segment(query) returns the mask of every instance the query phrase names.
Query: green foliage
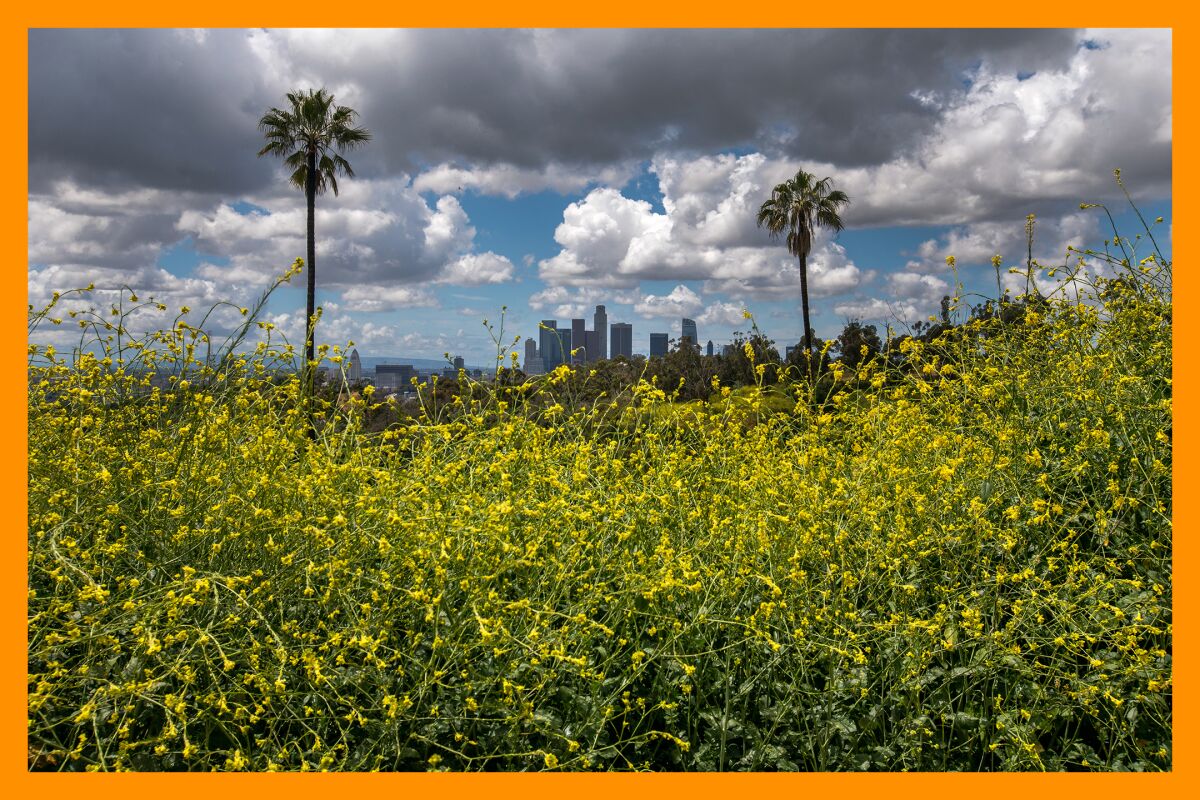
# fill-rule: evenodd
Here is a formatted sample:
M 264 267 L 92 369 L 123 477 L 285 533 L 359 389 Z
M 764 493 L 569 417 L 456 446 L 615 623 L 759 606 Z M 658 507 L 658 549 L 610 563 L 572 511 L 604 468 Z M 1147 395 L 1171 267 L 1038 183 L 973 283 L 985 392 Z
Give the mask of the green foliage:
M 207 333 L 181 323 L 145 339 L 119 338 L 131 309 L 89 322 L 92 341 L 69 357 L 31 345 L 29 404 L 29 765 L 38 770 L 585 770 L 1168 770 L 1172 768 L 1171 270 L 1153 258 L 1091 287 L 1074 275 L 1077 292 L 978 316 L 928 341 L 910 337 L 876 359 L 834 360 L 818 380 L 767 382 L 768 342 L 748 340 L 749 386 L 710 385 L 707 400 L 670 399 L 677 386 L 645 379 L 612 396 L 629 364 L 558 370 L 536 380 L 423 386 L 410 412 L 394 412 L 382 433 L 368 433 L 373 415 L 389 411 L 369 390 L 328 395 L 310 440 L 299 379 L 276 368 L 296 354 L 267 337 L 247 353 L 254 324 L 210 353 Z M 31 315 L 31 330 L 56 321 L 54 306 Z

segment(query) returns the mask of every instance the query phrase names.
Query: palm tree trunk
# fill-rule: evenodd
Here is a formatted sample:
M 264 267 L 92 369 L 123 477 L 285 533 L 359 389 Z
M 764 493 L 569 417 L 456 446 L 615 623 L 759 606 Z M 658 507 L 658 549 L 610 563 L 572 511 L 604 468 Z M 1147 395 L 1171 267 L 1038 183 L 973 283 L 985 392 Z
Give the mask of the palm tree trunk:
M 315 151 L 310 150 L 308 157 L 306 184 L 307 216 L 307 297 L 305 330 L 306 344 L 306 359 L 311 362 L 314 358 L 314 341 L 313 320 L 315 313 L 315 214 L 316 170 Z
M 309 422 L 308 431 L 310 439 L 316 441 L 315 400 L 315 368 L 311 365 L 315 357 L 314 343 L 315 335 L 314 327 L 315 307 L 315 206 L 316 184 L 316 151 L 309 149 L 306 179 L 307 223 L 307 296 L 305 326 L 305 362 L 302 372 L 303 389 L 308 412 Z
M 799 258 L 800 264 L 800 279 L 804 335 L 803 339 L 806 362 L 811 374 L 812 343 L 807 278 L 807 256 L 802 253 Z

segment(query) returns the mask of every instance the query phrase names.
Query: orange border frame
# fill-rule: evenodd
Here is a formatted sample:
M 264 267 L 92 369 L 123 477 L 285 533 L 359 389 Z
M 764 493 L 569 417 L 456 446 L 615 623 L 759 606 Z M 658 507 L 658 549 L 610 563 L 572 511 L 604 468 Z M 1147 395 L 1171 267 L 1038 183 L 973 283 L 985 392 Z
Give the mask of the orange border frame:
M 171 27 L 187 25 L 242 27 L 269 20 L 280 26 L 314 26 L 317 22 L 346 27 L 395 26 L 420 27 L 1080 27 L 1092 23 L 1123 23 L 1130 27 L 1173 28 L 1173 84 L 1179 97 L 1190 93 L 1197 59 L 1190 18 L 1170 1 L 1142 8 L 1113 0 L 1074 1 L 1064 8 L 1022 8 L 1020 17 L 1007 7 L 974 7 L 945 0 L 928 0 L 919 6 L 874 0 L 833 7 L 786 3 L 761 8 L 681 0 L 610 0 L 602 6 L 530 0 L 501 4 L 470 0 L 449 7 L 339 7 L 302 0 L 266 10 L 227 0 L 210 0 L 199 10 L 142 1 L 97 4 L 60 0 L 38 8 L 17 8 L 3 13 L 0 53 L 7 74 L 21 81 L 10 90 L 22 124 L 4 126 L 4 151 L 22 166 L 3 189 L 4 250 L 12 261 L 0 276 L 4 299 L 0 320 L 5 372 L 13 375 L 12 391 L 0 393 L 0 417 L 5 421 L 0 471 L 4 518 L 14 525 L 0 561 L 0 634 L 5 645 L 0 671 L 0 778 L 18 797 L 122 797 L 168 792 L 180 798 L 203 797 L 212 793 L 322 795 L 331 792 L 507 797 L 544 796 L 601 797 L 617 793 L 711 795 L 824 792 L 833 794 L 874 792 L 924 797 L 968 792 L 979 798 L 1087 792 L 1183 795 L 1196 776 L 1196 719 L 1193 686 L 1196 594 L 1188 581 L 1175 581 L 1175 663 L 1173 772 L 1159 775 L 887 774 L 464 775 L 460 774 L 207 775 L 159 774 L 92 775 L 28 774 L 26 767 L 25 619 L 26 585 L 24 538 L 16 534 L 26 518 L 27 407 L 17 388 L 24 386 L 23 335 L 17 321 L 27 292 L 25 276 L 15 265 L 27 262 L 27 189 L 28 29 L 39 27 Z M 1174 433 L 1176 482 L 1186 486 L 1197 430 L 1186 412 L 1193 410 L 1196 356 L 1176 331 L 1175 377 L 1183 384 Z M 1194 572 L 1196 544 L 1191 538 L 1197 503 L 1186 491 L 1175 500 L 1175 522 L 1186 535 L 1174 538 L 1175 558 L 1185 576 Z M 1175 134 L 1173 185 L 1190 186 L 1195 160 L 1185 143 L 1193 114 L 1187 102 L 1174 104 Z M 1187 321 L 1196 305 L 1196 279 L 1187 268 L 1174 278 Z M 1187 252 L 1193 239 L 1188 225 L 1181 225 L 1172 242 L 1173 253 Z M 1173 219 L 1189 219 L 1190 197 L 1184 192 L 1173 197 Z

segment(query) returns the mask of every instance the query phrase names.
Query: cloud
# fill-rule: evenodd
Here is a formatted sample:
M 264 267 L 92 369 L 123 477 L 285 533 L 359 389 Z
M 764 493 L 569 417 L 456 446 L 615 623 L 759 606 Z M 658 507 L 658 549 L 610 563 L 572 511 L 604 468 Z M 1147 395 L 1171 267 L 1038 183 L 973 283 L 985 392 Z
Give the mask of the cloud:
M 907 254 L 906 277 L 879 275 L 834 237 L 820 233 L 809 259 L 810 294 L 827 310 L 923 309 L 949 280 L 943 258 L 951 253 L 968 270 L 1001 253 L 1006 265 L 1024 262 L 1024 214 L 1039 215 L 1034 257 L 1059 264 L 1068 243 L 1093 244 L 1102 233 L 1096 213 L 1063 215 L 1063 205 L 1122 198 L 1110 175 L 1119 166 L 1136 198 L 1170 196 L 1172 135 L 1172 33 L 1168 30 L 237 30 L 34 30 L 29 32 L 29 290 L 43 294 L 52 281 L 145 282 L 182 303 L 255 292 L 305 251 L 304 196 L 286 183 L 281 163 L 256 156 L 263 140 L 256 121 L 291 89 L 324 86 L 357 111 L 375 138 L 350 157 L 359 176 L 317 201 L 317 275 L 323 301 L 341 298 L 342 311 L 434 303 L 433 286 L 503 286 L 533 264 L 546 287 L 531 286 L 533 310 L 589 315 L 596 302 L 648 303 L 639 288 L 648 279 L 696 287 L 697 314 L 757 301 L 796 301 L 800 292 L 796 260 L 754 224 L 754 214 L 773 186 L 801 169 L 832 178 L 853 200 L 843 215 L 848 226 L 953 225 Z M 467 192 L 510 198 L 547 190 L 571 195 L 549 254 L 532 242 L 478 253 L 475 227 L 456 195 Z M 158 265 L 171 248 L 190 238 L 203 263 L 171 286 Z M 642 179 L 646 164 L 659 192 Z M 244 213 L 244 200 L 267 212 Z
M 725 252 L 721 260 L 716 264 L 704 286 L 706 292 L 727 293 L 740 298 L 748 297 L 761 299 L 798 298 L 800 294 L 800 267 L 797 259 L 776 248 L 735 248 Z M 814 238 L 814 248 L 807 260 L 807 279 L 810 298 L 829 297 L 847 293 L 872 280 L 876 273 L 862 270 L 849 259 L 844 247 L 830 240 L 826 232 L 820 230 Z
M 260 65 L 243 30 L 210 30 L 201 38 L 188 31 L 153 30 L 64 30 L 36 29 L 29 31 L 29 174 L 31 191 L 42 192 L 55 180 L 70 179 L 82 185 L 112 188 L 142 187 L 212 193 L 244 193 L 270 182 L 275 165 L 255 157 L 262 144 L 255 124 L 268 107 L 282 100 L 282 86 L 272 86 L 261 77 Z
M 952 93 L 964 71 L 982 54 L 999 67 L 1014 65 L 1036 69 L 1063 63 L 1074 35 L 1066 31 L 958 31 L 951 37 L 935 31 L 874 31 L 536 30 L 532 31 L 398 31 L 390 35 L 352 36 L 355 59 L 345 59 L 347 32 L 281 31 L 271 36 L 274 60 L 339 84 L 360 87 L 363 114 L 391 134 L 376 149 L 390 164 L 408 169 L 413 152 L 432 163 L 453 160 L 540 168 L 547 163 L 608 164 L 644 155 L 661 146 L 705 150 L 746 142 L 838 161 L 885 159 L 926 130 L 936 115 L 908 95 L 915 89 Z M 764 76 L 823 75 L 822 81 L 764 80 Z
M 494 252 L 472 253 L 476 231 L 458 200 L 452 196 L 439 197 L 431 207 L 403 176 L 397 179 L 350 181 L 338 197 L 323 196 L 318 202 L 316 216 L 318 280 L 323 289 L 332 291 L 366 287 L 382 289 L 428 282 L 466 286 L 502 283 L 512 278 L 512 263 Z M 303 255 L 306 249 L 306 225 L 303 198 L 297 193 L 251 196 L 253 205 L 267 209 L 267 213 L 242 213 L 226 202 L 204 211 L 187 210 L 178 217 L 177 232 L 191 236 L 198 250 L 228 259 L 228 265 L 208 263 L 202 273 L 215 280 L 258 276 L 263 283 L 279 272 L 281 263 Z
M 53 293 L 95 287 L 90 291 L 68 295 L 60 300 L 51 316 L 62 319 L 67 325 L 57 326 L 43 322 L 29 337 L 31 342 L 54 345 L 63 350 L 80 346 L 83 332 L 76 322 L 94 313 L 105 323 L 118 319 L 109 313 L 114 306 L 131 312 L 121 325 L 126 331 L 125 342 L 136 340 L 170 327 L 177 315 L 193 325 L 199 325 L 218 342 L 245 321 L 237 307 L 229 304 L 227 287 L 210 280 L 180 277 L 157 267 L 99 270 L 87 265 L 55 265 L 29 269 L 27 280 L 28 301 L 34 310 L 43 309 L 50 303 Z M 163 303 L 167 309 L 160 311 L 151 303 Z M 72 311 L 86 316 L 73 318 L 68 315 Z
M 513 265 L 507 258 L 489 251 L 481 254 L 467 254 L 446 265 L 439 277 L 437 282 L 465 286 L 493 285 L 509 282 L 513 276 Z
M 962 265 L 989 265 L 994 255 L 1000 255 L 1004 266 L 1025 263 L 1029 250 L 1025 220 L 1017 218 L 1010 221 L 976 223 L 954 228 L 936 238 L 923 241 L 906 265 L 909 270 L 930 273 L 949 273 L 945 260 L 947 256 L 953 256 Z M 1100 223 L 1102 211 L 1073 211 L 1062 216 L 1034 219 L 1033 257 L 1045 265 L 1062 264 L 1068 256 L 1068 247 L 1083 248 L 1096 244 L 1102 237 Z
M 669 252 L 669 221 L 666 215 L 655 213 L 649 202 L 627 198 L 614 188 L 594 189 L 580 201 L 569 205 L 563 213 L 563 221 L 556 229 L 554 238 L 563 248 L 557 256 L 539 262 L 539 276 L 548 283 L 582 286 L 632 287 L 642 278 L 662 278 L 683 267 L 681 254 Z
M 741 156 L 726 154 L 693 158 L 659 156 L 652 162 L 651 171 L 657 175 L 663 195 L 663 204 L 673 224 L 673 232 L 677 240 L 695 245 L 720 247 L 763 246 L 769 235 L 756 225 L 756 213 L 774 186 L 796 174 L 790 163 L 770 160 L 760 152 Z
M 914 301 L 926 305 L 938 303 L 943 296 L 951 293 L 951 288 L 948 282 L 936 276 L 912 273 L 894 273 L 886 277 L 886 283 L 894 298 Z
M 523 194 L 550 190 L 563 194 L 574 193 L 594 185 L 620 187 L 629 181 L 641 167 L 635 162 L 624 162 L 612 165 L 590 164 L 569 166 L 557 163 L 551 163 L 535 168 L 521 167 L 507 163 L 459 167 L 444 162 L 421 173 L 414 181 L 414 187 L 421 192 L 430 191 L 442 194 L 451 194 L 471 190 L 487 195 L 502 196 L 511 199 Z
M 468 219 L 458 200 L 451 196 L 442 196 L 436 202 L 436 210 L 428 217 L 424 229 L 424 253 L 430 260 L 444 263 L 464 253 L 470 245 L 476 230 L 469 225 Z
M 925 317 L 917 306 L 909 302 L 872 298 L 865 300 L 853 301 L 836 304 L 833 309 L 836 314 L 847 319 L 865 322 L 899 322 L 907 325 Z
M 732 328 L 742 326 L 747 328 L 749 324 L 746 320 L 743 307 L 739 304 L 722 302 L 709 305 L 696 319 L 699 326 L 723 326 L 727 328 Z
M 631 199 L 612 189 L 596 189 L 564 211 L 563 223 L 556 228 L 555 239 L 563 247 L 557 255 L 539 263 L 539 276 L 550 285 L 634 288 L 641 280 L 706 280 L 705 292 L 726 292 L 737 296 L 770 297 L 799 292 L 799 266 L 781 245 L 764 242 L 758 247 L 736 246 L 740 237 L 697 243 L 695 236 L 687 234 L 689 212 L 693 221 L 701 216 L 698 211 L 682 211 L 676 203 L 663 200 L 668 214 L 655 213 L 648 202 Z M 843 246 L 831 240 L 827 231 L 819 231 L 808 260 L 810 294 L 826 297 L 851 290 L 870 278 L 849 259 Z M 702 200 L 687 203 L 694 210 Z M 674 215 L 682 214 L 685 219 L 677 222 Z
M 700 296 L 684 285 L 677 285 L 668 295 L 658 296 L 651 294 L 645 295 L 641 300 L 634 304 L 634 312 L 645 318 L 675 318 L 690 317 L 698 313 L 703 307 L 703 302 Z
M 849 165 L 876 163 L 893 158 L 929 132 L 939 112 L 913 95 L 950 98 L 961 91 L 963 74 L 979 62 L 997 72 L 1062 69 L 1079 35 L 1071 31 L 769 30 L 382 30 L 273 29 L 190 31 L 152 30 L 102 31 L 36 30 L 30 33 L 30 135 L 32 181 L 73 173 L 100 185 L 122 180 L 136 184 L 242 194 L 259 190 L 272 180 L 273 164 L 255 156 L 261 145 L 257 119 L 291 88 L 323 85 L 356 110 L 376 138 L 353 159 L 365 177 L 435 166 L 438 194 L 455 191 L 444 182 L 457 167 L 483 191 L 507 193 L 485 169 L 534 187 L 580 187 L 578 169 L 600 173 L 622 163 L 643 161 L 661 149 L 708 151 L 737 146 Z M 149 109 L 154 109 L 156 124 L 136 124 Z M 821 75 L 821 80 L 794 80 L 802 75 Z
M 393 311 L 401 308 L 424 307 L 436 307 L 439 303 L 431 294 L 418 288 L 401 286 L 384 289 L 373 287 L 349 287 L 342 292 L 342 300 L 347 310 L 365 312 Z
M 1121 167 L 1140 196 L 1161 196 L 1169 192 L 1171 161 L 1170 121 L 1171 117 L 1171 33 L 1163 30 L 1091 31 L 1083 35 L 1107 39 L 1115 45 L 1099 50 L 1076 46 L 1065 64 L 1043 68 L 1026 79 L 983 62 L 973 74 L 970 88 L 963 94 L 947 98 L 936 125 L 910 149 L 882 164 L 838 170 L 839 182 L 853 198 L 853 224 L 958 224 L 1016 218 L 1072 203 L 1120 195 L 1111 178 L 1112 168 Z

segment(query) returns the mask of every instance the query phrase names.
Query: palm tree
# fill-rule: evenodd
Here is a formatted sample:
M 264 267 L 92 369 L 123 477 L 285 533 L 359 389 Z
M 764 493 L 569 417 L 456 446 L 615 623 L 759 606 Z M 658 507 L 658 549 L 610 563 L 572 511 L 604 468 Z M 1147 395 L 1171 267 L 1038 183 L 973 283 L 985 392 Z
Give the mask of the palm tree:
M 808 296 L 807 273 L 807 257 L 811 251 L 814 233 L 818 226 L 840 231 L 845 227 L 839 213 L 842 207 L 850 202 L 848 196 L 840 190 L 831 190 L 831 177 L 817 181 L 814 175 L 801 170 L 793 178 L 775 186 L 769 199 L 763 203 L 757 215 L 757 226 L 766 228 L 774 239 L 785 232 L 788 251 L 799 259 L 805 354 L 811 355 L 813 349 Z
M 340 153 L 350 150 L 370 140 L 371 134 L 364 128 L 352 126 L 357 113 L 348 107 L 334 105 L 334 97 L 323 89 L 287 93 L 290 109 L 271 108 L 259 121 L 259 127 L 268 142 L 257 155 L 273 155 L 284 159 L 284 163 L 291 171 L 290 182 L 305 191 L 307 203 L 307 261 L 306 356 L 308 364 L 314 360 L 315 275 L 315 197 L 329 189 L 338 194 L 336 172 L 351 177 L 355 176 L 352 167 Z M 311 376 L 312 372 L 307 363 L 304 371 Z

